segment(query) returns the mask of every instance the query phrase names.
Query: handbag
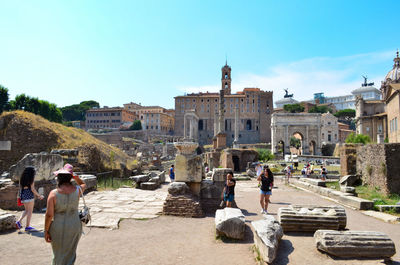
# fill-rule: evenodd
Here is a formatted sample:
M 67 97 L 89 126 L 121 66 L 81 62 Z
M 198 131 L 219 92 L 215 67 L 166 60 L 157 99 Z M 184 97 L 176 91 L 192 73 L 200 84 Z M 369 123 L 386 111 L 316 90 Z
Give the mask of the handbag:
M 85 202 L 84 195 L 80 186 L 78 186 L 79 190 L 82 195 L 83 203 L 84 204 L 83 208 L 79 210 L 79 217 L 82 223 L 86 224 L 90 221 L 91 221 L 90 211 Z

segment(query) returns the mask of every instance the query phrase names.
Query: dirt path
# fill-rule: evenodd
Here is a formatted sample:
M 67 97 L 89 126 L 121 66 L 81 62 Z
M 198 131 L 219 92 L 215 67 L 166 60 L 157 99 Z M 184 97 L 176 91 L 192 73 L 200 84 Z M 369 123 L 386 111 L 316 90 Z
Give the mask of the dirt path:
M 236 241 L 224 242 L 215 239 L 214 217 L 191 219 L 164 216 L 149 220 L 135 220 L 127 219 L 120 222 L 120 228 L 116 230 L 110 230 L 93 228 L 89 235 L 83 236 L 79 244 L 76 264 L 221 264 L 256 264 L 251 248 L 253 244 L 253 236 L 250 226 L 250 221 L 260 219 L 258 200 L 258 191 L 255 181 L 249 182 L 238 182 L 236 193 L 237 204 L 245 214 L 248 227 L 245 240 L 241 242 Z M 50 244 L 45 243 L 40 232 L 32 235 L 12 232 L 7 234 L 0 235 L 0 264 L 50 264 L 52 255 Z M 299 235 L 291 234 L 283 237 L 275 264 L 381 264 L 382 260 L 336 260 L 316 250 L 312 234 Z M 334 203 L 313 194 L 281 185 L 278 180 L 278 188 L 274 190 L 269 211 L 276 216 L 277 208 L 290 204 L 307 204 L 330 205 Z M 395 243 L 398 251 L 400 247 L 400 225 L 388 224 L 353 210 L 346 208 L 348 219 L 348 228 L 354 230 L 375 230 L 387 233 Z M 43 214 L 35 214 L 34 223 L 43 223 Z M 394 260 L 398 262 L 392 264 L 400 264 L 400 255 L 396 254 Z

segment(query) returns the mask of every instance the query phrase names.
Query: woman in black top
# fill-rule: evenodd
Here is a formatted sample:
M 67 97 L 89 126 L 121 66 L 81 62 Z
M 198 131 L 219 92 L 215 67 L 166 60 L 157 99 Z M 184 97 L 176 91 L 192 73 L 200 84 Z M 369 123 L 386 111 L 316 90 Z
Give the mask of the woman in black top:
M 264 167 L 264 171 L 257 179 L 260 183 L 261 181 L 260 192 L 260 203 L 262 208 L 260 213 L 267 214 L 267 210 L 270 196 L 272 195 L 272 190 L 274 179 L 273 180 L 273 175 L 271 171 L 267 165 L 265 166 Z

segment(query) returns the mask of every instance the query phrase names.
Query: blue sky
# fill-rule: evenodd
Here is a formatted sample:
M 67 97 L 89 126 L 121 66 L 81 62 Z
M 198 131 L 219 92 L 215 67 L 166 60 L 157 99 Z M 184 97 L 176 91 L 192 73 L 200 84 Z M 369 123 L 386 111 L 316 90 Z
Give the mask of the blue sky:
M 299 100 L 311 99 L 314 92 L 323 92 L 329 96 L 345 94 L 360 86 L 364 74 L 379 87 L 381 81 L 392 66 L 396 50 L 400 46 L 397 17 L 400 1 L 173 1 L 0 1 L 0 84 L 9 88 L 12 99 L 16 94 L 25 93 L 64 106 L 92 99 L 108 106 L 118 106 L 131 101 L 148 105 L 159 105 L 170 108 L 174 106 L 174 96 L 182 95 L 186 92 L 217 91 L 220 86 L 220 70 L 227 57 L 232 69 L 233 91 L 241 90 L 245 87 L 259 87 L 264 90 L 274 91 L 274 100 L 281 99 L 286 87 Z

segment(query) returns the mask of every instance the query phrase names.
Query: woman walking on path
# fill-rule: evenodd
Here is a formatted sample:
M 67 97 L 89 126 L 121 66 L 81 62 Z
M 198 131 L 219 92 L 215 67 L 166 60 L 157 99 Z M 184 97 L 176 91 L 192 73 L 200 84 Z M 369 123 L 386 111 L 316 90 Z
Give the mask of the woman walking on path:
M 224 186 L 223 198 L 226 203 L 226 207 L 232 207 L 232 203 L 234 200 L 234 190 L 236 182 L 236 181 L 233 177 L 233 172 L 228 172 L 227 177 L 227 179 Z
M 261 211 L 262 214 L 267 214 L 267 210 L 270 196 L 272 195 L 272 189 L 274 180 L 273 175 L 271 171 L 267 165 L 265 166 L 264 167 L 264 171 L 257 179 L 260 183 L 261 181 L 260 194 L 260 204 L 262 208 Z
M 45 238 L 46 242 L 51 243 L 53 254 L 53 265 L 74 264 L 76 259 L 76 250 L 82 231 L 82 225 L 79 216 L 78 208 L 80 195 L 86 187 L 83 181 L 77 176 L 73 175 L 72 166 L 68 164 L 66 164 L 63 169 L 54 172 L 57 176 L 58 185 L 56 189 L 52 191 L 49 195 L 47 203 L 47 209 L 45 219 Z M 79 186 L 75 186 L 70 182 L 73 177 Z
M 25 231 L 33 231 L 36 229 L 32 227 L 31 228 L 30 223 L 34 206 L 34 198 L 35 194 L 41 201 L 45 196 L 39 194 L 36 190 L 34 186 L 34 181 L 35 171 L 34 167 L 26 167 L 23 172 L 20 179 L 20 184 L 19 197 L 24 206 L 25 210 L 19 219 L 16 223 L 16 229 L 22 229 L 22 223 L 21 225 L 22 220 L 26 217 L 27 218 L 26 223 Z

